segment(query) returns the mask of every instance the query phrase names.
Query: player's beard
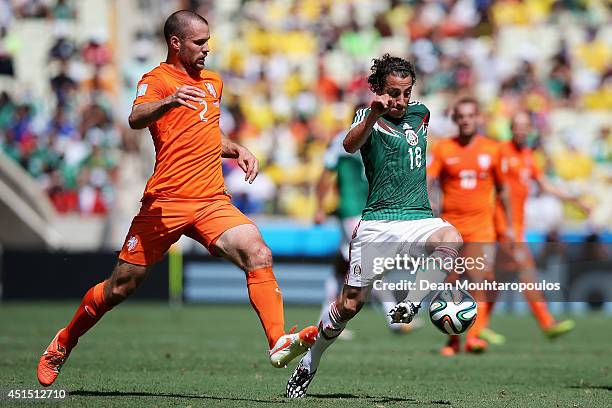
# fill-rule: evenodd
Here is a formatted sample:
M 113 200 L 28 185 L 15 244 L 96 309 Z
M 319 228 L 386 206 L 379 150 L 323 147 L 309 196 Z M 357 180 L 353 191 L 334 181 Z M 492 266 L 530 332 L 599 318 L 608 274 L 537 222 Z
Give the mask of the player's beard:
M 184 51 L 180 51 L 178 55 L 184 66 L 187 70 L 191 72 L 196 73 L 204 69 L 205 63 L 205 57 L 200 57 L 194 58 L 194 56 L 186 54 Z M 198 65 L 198 60 L 202 60 L 200 65 Z

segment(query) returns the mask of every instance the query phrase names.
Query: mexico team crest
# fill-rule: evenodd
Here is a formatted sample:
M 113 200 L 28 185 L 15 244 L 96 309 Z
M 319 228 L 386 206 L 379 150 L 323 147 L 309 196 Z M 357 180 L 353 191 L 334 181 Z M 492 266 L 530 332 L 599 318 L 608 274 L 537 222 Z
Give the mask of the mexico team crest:
M 206 82 L 205 85 L 209 93 L 215 98 L 217 98 L 216 90 L 215 89 L 211 82 Z
M 417 135 L 409 124 L 404 124 L 403 127 L 404 129 L 407 142 L 412 146 L 416 146 L 418 143 L 418 137 Z

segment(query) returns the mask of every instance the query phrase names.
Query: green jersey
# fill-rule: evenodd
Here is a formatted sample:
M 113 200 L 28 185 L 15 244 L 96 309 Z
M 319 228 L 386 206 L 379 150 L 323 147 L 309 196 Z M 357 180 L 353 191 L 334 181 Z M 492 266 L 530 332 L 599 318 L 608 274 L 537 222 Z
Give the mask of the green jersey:
M 361 148 L 361 154 L 365 167 L 366 176 L 369 183 L 369 194 L 362 215 L 363 220 L 415 220 L 433 217 L 427 192 L 426 173 L 426 136 L 430 112 L 421 102 L 409 102 L 405 115 L 399 123 L 394 123 L 383 117 L 378 118 L 366 142 Z M 370 108 L 357 110 L 351 129 L 364 120 L 370 111 Z
M 326 169 L 336 172 L 337 176 L 337 186 L 339 198 L 337 213 L 340 219 L 358 216 L 362 213 L 368 194 L 368 183 L 365 175 L 364 166 L 361 158 L 359 152 L 352 154 L 346 152 L 343 146 L 343 142 L 346 132 L 341 132 L 333 139 L 325 153 L 324 158 L 324 165 Z

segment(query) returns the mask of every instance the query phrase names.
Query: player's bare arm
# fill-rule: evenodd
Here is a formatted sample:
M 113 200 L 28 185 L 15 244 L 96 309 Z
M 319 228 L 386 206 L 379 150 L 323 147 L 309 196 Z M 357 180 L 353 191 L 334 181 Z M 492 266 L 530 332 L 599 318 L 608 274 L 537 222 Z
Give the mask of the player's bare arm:
M 575 205 L 583 212 L 588 216 L 591 212 L 591 208 L 579 197 L 574 196 L 559 188 L 552 183 L 545 177 L 539 178 L 534 178 L 540 189 L 544 192 L 550 194 L 563 201 L 569 202 Z
M 349 131 L 343 142 L 344 149 L 349 153 L 354 153 L 360 149 L 367 140 L 374 125 L 379 117 L 387 113 L 391 108 L 395 106 L 395 99 L 386 93 L 382 95 L 375 95 L 375 96 L 370 105 L 371 110 L 363 121 Z
M 245 181 L 252 183 L 258 175 L 259 167 L 259 163 L 256 157 L 246 148 L 230 140 L 226 135 L 222 133 L 222 151 L 221 156 L 224 158 L 229 158 L 236 159 L 239 166 L 245 173 Z
M 330 190 L 333 186 L 333 181 L 335 173 L 332 171 L 327 169 L 323 169 L 315 187 L 316 209 L 314 220 L 315 224 L 322 224 L 325 220 L 327 216 L 323 205 L 325 197 Z
M 195 106 L 205 97 L 205 92 L 194 86 L 184 85 L 176 89 L 175 93 L 161 100 L 139 104 L 134 106 L 128 120 L 129 124 L 132 129 L 142 129 L 148 127 L 164 115 L 168 111 L 175 108 L 184 107 L 195 110 L 199 109 Z

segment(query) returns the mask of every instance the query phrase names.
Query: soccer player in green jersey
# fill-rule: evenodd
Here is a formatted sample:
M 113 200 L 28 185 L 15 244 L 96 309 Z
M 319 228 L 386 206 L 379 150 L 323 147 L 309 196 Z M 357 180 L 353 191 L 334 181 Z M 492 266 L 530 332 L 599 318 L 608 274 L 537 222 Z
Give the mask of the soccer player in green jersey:
M 345 150 L 350 153 L 360 150 L 369 184 L 369 192 L 359 225 L 353 235 L 350 251 L 350 267 L 340 298 L 329 306 L 329 311 L 319 324 L 319 333 L 315 343 L 300 362 L 287 383 L 286 396 L 292 398 L 303 397 L 317 370 L 323 353 L 333 342 L 362 307 L 366 297 L 382 273 L 371 260 L 388 258 L 405 251 L 420 257 L 420 251 L 426 251 L 429 258 L 440 260 L 439 265 L 446 265 L 455 258 L 462 243 L 461 235 L 451 224 L 433 216 L 427 192 L 426 173 L 426 137 L 430 111 L 419 101 L 409 101 L 416 78 L 414 67 L 406 60 L 386 54 L 382 58 L 374 60 L 368 82 L 374 95 L 369 108 L 358 110 L 352 125 L 343 142 Z M 430 291 L 418 285 L 389 313 L 395 322 L 409 323 L 417 313 L 421 302 Z M 449 273 L 442 268 L 416 269 L 416 281 L 442 282 Z M 373 253 L 384 257 L 371 258 Z
M 327 214 L 324 208 L 324 199 L 330 190 L 336 189 L 338 197 L 338 201 L 335 213 L 340 223 L 341 233 L 341 240 L 334 263 L 334 270 L 325 281 L 325 293 L 320 320 L 323 320 L 329 311 L 328 306 L 337 299 L 342 288 L 345 276 L 349 268 L 349 246 L 353 233 L 360 221 L 362 211 L 365 206 L 368 194 L 368 184 L 363 163 L 360 152 L 350 153 L 346 152 L 343 146 L 343 142 L 346 135 L 346 131 L 341 131 L 330 142 L 323 157 L 324 169 L 316 185 L 316 196 L 317 208 L 314 219 L 315 224 L 321 224 L 326 220 Z M 371 293 L 386 316 L 387 325 L 393 333 L 409 333 L 422 322 L 414 319 L 410 324 L 402 323 L 394 323 L 387 314 L 397 304 L 394 294 L 388 290 L 377 290 Z M 348 340 L 352 338 L 352 332 L 347 329 L 342 332 L 341 338 Z

